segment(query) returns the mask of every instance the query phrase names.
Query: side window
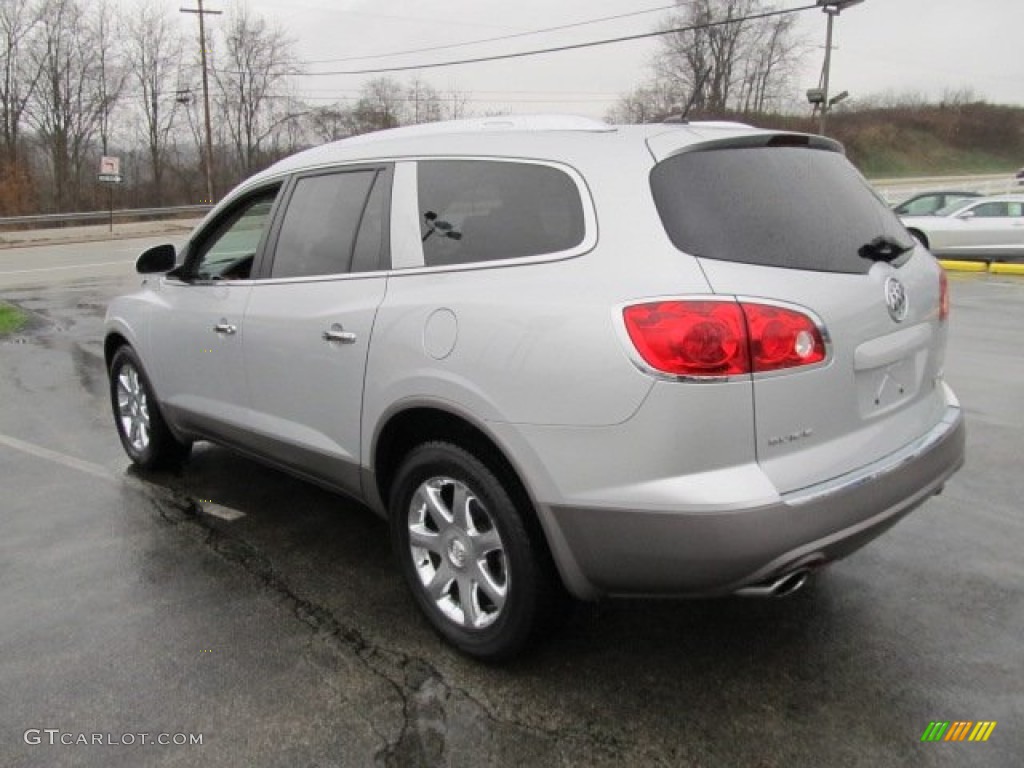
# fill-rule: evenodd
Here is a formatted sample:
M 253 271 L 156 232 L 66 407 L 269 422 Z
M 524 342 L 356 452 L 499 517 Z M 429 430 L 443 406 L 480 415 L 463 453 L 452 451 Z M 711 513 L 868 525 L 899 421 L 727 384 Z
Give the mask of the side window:
M 539 255 L 567 250 L 581 243 L 584 237 L 584 214 L 578 189 L 572 179 L 562 171 L 544 165 L 476 160 L 431 160 L 418 163 L 418 200 L 424 260 L 427 266 L 452 265 Z
M 192 277 L 199 280 L 234 279 L 245 279 L 250 276 L 256 251 L 269 223 L 270 215 L 279 187 L 258 194 L 247 200 L 214 225 L 209 235 L 202 235 L 190 272 Z
M 977 205 L 972 209 L 976 217 L 1004 217 L 1008 215 L 1008 207 L 1006 203 L 992 202 Z
M 378 270 L 382 268 L 381 253 L 384 242 L 384 229 L 387 218 L 389 185 L 384 173 L 378 173 L 364 211 L 361 223 L 354 247 L 350 272 L 354 273 Z
M 1024 216 L 1024 204 L 1017 202 L 1012 202 L 1008 204 L 1009 206 L 1009 215 L 1012 217 L 1019 217 Z
M 925 196 L 898 206 L 894 211 L 899 215 L 930 215 L 940 208 L 943 203 L 942 197 L 938 196 Z
M 375 190 L 385 186 L 377 170 L 362 170 L 326 174 L 301 178 L 297 182 L 282 222 L 271 270 L 271 278 L 318 276 L 378 268 L 384 213 L 384 194 Z

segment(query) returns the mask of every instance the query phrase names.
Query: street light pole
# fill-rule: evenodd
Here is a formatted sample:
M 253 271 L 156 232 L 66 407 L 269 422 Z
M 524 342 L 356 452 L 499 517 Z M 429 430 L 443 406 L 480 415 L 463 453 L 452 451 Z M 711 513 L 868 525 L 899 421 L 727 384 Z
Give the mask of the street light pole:
M 827 115 L 831 106 L 829 99 L 829 84 L 830 78 L 831 56 L 833 45 L 833 28 L 834 20 L 844 9 L 860 3 L 865 0 L 817 0 L 817 4 L 827 16 L 827 25 L 825 55 L 822 76 L 822 85 L 823 97 L 819 119 L 819 133 L 825 135 Z
M 823 9 L 827 16 L 827 26 L 825 56 L 823 68 L 823 94 L 824 98 L 821 107 L 820 114 L 819 133 L 824 136 L 826 128 L 826 120 L 829 107 L 828 101 L 829 97 L 829 86 L 834 18 L 839 12 L 838 7 L 826 6 Z
M 202 85 L 204 104 L 205 132 L 205 144 L 204 161 L 208 204 L 213 204 L 214 200 L 213 192 L 212 155 L 212 133 L 210 109 L 208 79 L 207 48 L 205 29 L 205 15 L 219 15 L 223 12 L 204 9 L 202 0 L 197 0 L 198 8 L 181 8 L 180 12 L 197 14 L 199 21 L 200 44 L 202 75 Z

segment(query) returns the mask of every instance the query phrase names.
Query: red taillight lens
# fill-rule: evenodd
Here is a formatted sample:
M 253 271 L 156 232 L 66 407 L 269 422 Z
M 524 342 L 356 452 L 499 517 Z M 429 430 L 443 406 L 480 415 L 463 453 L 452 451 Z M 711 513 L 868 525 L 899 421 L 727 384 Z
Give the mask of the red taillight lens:
M 807 316 L 794 310 L 756 303 L 741 303 L 748 324 L 753 372 L 765 372 L 815 364 L 825 360 L 826 350 L 822 335 L 816 324 Z
M 669 374 L 687 376 L 725 376 L 749 373 L 749 363 L 745 323 L 739 305 L 731 302 L 709 301 L 664 301 L 631 306 L 623 310 L 626 329 L 633 343 L 644 360 L 655 369 Z
M 623 312 L 627 333 L 644 361 L 658 371 L 678 376 L 715 377 L 773 371 L 820 363 L 826 358 L 826 347 L 821 333 L 814 321 L 796 310 L 751 302 L 680 300 L 647 303 L 626 307 Z
M 950 304 L 948 278 L 945 269 L 940 266 L 940 284 L 939 320 L 944 321 L 948 319 L 950 311 Z

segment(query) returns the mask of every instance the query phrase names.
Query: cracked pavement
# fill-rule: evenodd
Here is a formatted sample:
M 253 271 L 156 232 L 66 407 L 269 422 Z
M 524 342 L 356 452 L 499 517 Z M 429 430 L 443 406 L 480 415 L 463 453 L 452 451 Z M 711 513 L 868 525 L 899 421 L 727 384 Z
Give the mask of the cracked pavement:
M 109 298 L 135 284 L 131 278 L 104 277 L 46 287 L 7 289 L 1 296 L 33 314 L 29 328 L 0 342 L 0 691 L 0 764 L 7 766 L 618 766 L 1017 765 L 1023 744 L 1024 572 L 1019 456 L 1024 420 L 1018 399 L 1024 367 L 1017 326 L 1024 313 L 1024 282 L 956 278 L 949 375 L 969 414 L 969 464 L 944 492 L 874 544 L 822 573 L 803 591 L 786 600 L 623 601 L 577 606 L 547 643 L 514 664 L 494 668 L 465 659 L 444 645 L 418 615 L 393 562 L 385 523 L 358 505 L 216 447 L 202 444 L 178 473 L 138 473 L 124 458 L 110 419 L 101 343 L 102 314 Z M 56 729 L 61 734 L 202 733 L 202 746 L 35 744 L 25 743 L 27 729 Z M 999 723 L 986 745 L 920 744 L 920 733 L 935 719 L 993 719 Z

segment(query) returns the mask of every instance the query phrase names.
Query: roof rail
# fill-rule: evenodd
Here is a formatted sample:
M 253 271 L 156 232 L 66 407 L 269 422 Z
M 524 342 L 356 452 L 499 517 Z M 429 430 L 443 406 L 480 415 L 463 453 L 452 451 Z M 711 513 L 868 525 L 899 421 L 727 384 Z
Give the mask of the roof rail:
M 340 140 L 347 146 L 359 143 L 367 143 L 397 138 L 410 138 L 440 134 L 511 131 L 565 131 L 606 132 L 615 131 L 614 127 L 600 120 L 574 115 L 542 114 L 518 115 L 496 116 L 426 123 L 382 130 Z

